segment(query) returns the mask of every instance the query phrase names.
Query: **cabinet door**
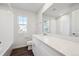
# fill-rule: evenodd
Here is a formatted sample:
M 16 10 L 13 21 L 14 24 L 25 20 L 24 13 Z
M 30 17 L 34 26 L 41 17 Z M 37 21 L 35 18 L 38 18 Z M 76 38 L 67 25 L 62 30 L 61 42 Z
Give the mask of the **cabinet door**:
M 32 45 L 32 49 L 35 56 L 62 56 L 64 55 L 60 53 L 54 49 L 50 47 L 46 44 L 43 42 L 38 39 L 40 38 L 33 38 L 33 39 L 32 43 L 33 41 Z

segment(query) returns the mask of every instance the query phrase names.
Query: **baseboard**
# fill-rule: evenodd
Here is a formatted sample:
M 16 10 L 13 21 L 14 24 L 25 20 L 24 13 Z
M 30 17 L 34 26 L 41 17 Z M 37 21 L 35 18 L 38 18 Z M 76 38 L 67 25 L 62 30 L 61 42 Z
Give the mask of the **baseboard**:
M 27 46 L 28 45 L 22 45 L 18 46 L 14 46 L 13 49 L 19 48 Z

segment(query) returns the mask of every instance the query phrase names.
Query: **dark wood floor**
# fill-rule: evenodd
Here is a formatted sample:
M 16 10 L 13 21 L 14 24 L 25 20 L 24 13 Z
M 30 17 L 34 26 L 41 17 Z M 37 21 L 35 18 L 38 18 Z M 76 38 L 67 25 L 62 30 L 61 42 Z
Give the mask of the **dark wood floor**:
M 12 56 L 34 56 L 33 52 L 31 51 L 33 50 L 28 50 L 27 48 L 29 47 L 23 47 L 21 48 L 13 49 L 11 55 Z

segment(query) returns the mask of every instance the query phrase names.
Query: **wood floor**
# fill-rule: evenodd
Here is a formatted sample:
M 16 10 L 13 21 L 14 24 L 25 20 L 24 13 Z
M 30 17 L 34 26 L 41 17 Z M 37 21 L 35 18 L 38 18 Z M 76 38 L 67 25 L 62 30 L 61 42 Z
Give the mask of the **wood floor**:
M 13 49 L 11 55 L 12 56 L 34 56 L 33 52 L 31 51 L 33 50 L 28 50 L 27 48 L 29 47 L 23 47 L 21 48 Z

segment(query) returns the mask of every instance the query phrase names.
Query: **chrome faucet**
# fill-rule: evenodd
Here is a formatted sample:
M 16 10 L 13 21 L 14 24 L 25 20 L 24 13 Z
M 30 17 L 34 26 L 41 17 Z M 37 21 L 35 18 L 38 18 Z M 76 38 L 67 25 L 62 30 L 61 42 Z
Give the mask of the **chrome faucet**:
M 78 37 L 77 33 L 73 33 L 72 32 L 73 36 Z
M 2 43 L 0 40 L 0 45 Z

